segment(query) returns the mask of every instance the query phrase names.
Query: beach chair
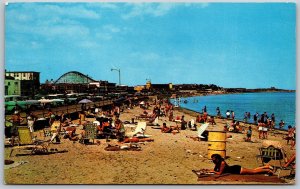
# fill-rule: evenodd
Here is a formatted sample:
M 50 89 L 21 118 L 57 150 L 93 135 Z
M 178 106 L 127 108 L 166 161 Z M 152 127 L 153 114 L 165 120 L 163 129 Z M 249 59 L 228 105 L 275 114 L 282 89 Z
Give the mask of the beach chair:
M 200 125 L 202 126 L 197 127 L 197 136 L 201 139 L 205 139 L 204 135 L 203 137 L 202 135 L 207 128 L 209 124 L 210 123 L 206 123 L 204 124 Z
M 262 164 L 263 165 L 264 165 L 272 160 L 274 161 L 278 161 L 280 165 L 280 167 L 282 167 L 284 163 L 284 159 L 285 157 L 284 153 L 281 148 L 276 148 L 272 145 L 271 145 L 267 147 L 260 147 L 259 150 L 260 154 L 256 156 L 258 157 L 257 158 L 261 160 Z
M 146 122 L 138 122 L 138 124 L 134 131 L 133 132 L 125 133 L 125 135 L 129 137 L 133 137 L 133 136 L 138 134 L 143 135 L 144 135 L 146 128 Z
M 191 130 L 192 130 L 196 129 L 195 124 L 195 120 L 193 119 L 192 118 L 189 124 L 191 124 L 189 126 Z
M 286 156 L 283 150 L 284 149 L 273 147 L 275 146 L 271 145 L 267 147 L 263 147 L 259 148 L 260 155 L 257 155 L 257 158 L 261 159 L 262 165 L 263 165 L 270 162 L 271 161 L 273 161 L 273 167 L 275 168 L 275 172 L 277 172 L 278 177 L 280 177 L 280 173 L 285 170 L 290 171 L 290 176 L 296 170 L 293 168 L 293 164 L 287 167 L 284 167 L 285 162 L 284 161 L 286 158 Z M 274 163 L 277 161 L 277 164 Z M 278 164 L 279 162 L 279 166 Z
M 52 132 L 50 128 L 44 128 L 43 131 L 44 140 L 46 140 L 47 137 L 50 137 L 51 139 L 52 133 Z
M 30 130 L 27 126 L 20 126 L 16 129 L 18 129 L 18 146 L 14 146 L 11 150 L 9 158 L 10 157 L 11 157 L 14 150 L 17 149 L 23 149 L 30 148 L 31 150 L 31 155 L 39 152 L 40 153 L 47 153 L 48 151 L 49 142 L 48 142 L 41 140 L 33 139 Z
M 94 141 L 96 137 L 97 126 L 95 123 L 95 125 L 92 123 L 87 123 L 87 125 L 85 127 L 85 133 L 83 137 L 84 140 L 92 140 L 93 142 L 94 145 Z
M 51 126 L 51 131 L 54 132 L 59 132 L 60 131 L 61 123 L 60 121 L 54 121 Z

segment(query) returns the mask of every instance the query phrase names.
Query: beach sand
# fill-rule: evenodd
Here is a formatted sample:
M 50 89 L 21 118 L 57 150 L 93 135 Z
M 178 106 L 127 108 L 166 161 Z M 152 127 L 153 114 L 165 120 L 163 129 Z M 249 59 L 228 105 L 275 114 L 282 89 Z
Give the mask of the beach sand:
M 62 139 L 61 144 L 51 144 L 49 148 L 69 151 L 64 153 L 57 153 L 46 155 L 28 155 L 16 156 L 16 154 L 24 154 L 24 150 L 15 150 L 13 156 L 9 158 L 11 147 L 5 147 L 5 159 L 9 159 L 16 161 L 27 161 L 29 162 L 10 169 L 4 169 L 5 184 L 10 184 L 275 184 L 277 183 L 259 182 L 247 182 L 235 180 L 231 181 L 222 181 L 222 179 L 211 181 L 198 181 L 197 177 L 191 170 L 208 169 L 213 169 L 214 165 L 207 157 L 208 149 L 208 141 L 196 141 L 186 136 L 196 136 L 198 132 L 189 130 L 182 130 L 179 134 L 163 133 L 158 129 L 153 129 L 147 125 L 146 134 L 150 135 L 155 140 L 152 142 L 145 142 L 141 144 L 142 151 L 105 151 L 104 149 L 108 144 L 115 145 L 120 144 L 114 139 L 107 143 L 104 138 L 100 140 L 100 145 L 84 145 L 78 142 L 74 142 L 67 139 Z M 227 139 L 226 146 L 226 162 L 230 165 L 238 164 L 247 168 L 255 168 L 261 165 L 261 161 L 256 158 L 263 140 L 259 139 L 256 126 L 253 126 L 252 142 L 243 142 L 246 134 L 230 133 L 233 139 Z M 276 134 L 269 133 L 269 139 L 281 142 L 289 158 L 295 151 L 290 149 L 290 145 L 286 145 L 286 141 L 282 139 L 284 132 L 280 132 L 276 131 Z M 140 107 L 135 107 L 120 114 L 121 121 L 130 121 L 135 115 L 139 115 L 143 111 Z M 211 124 L 206 130 L 217 131 L 222 131 L 225 123 L 231 121 L 224 119 L 215 119 L 217 124 L 213 126 Z M 174 117 L 178 116 L 185 115 L 185 120 L 195 119 L 195 113 L 185 110 L 174 110 Z M 169 122 L 165 116 L 159 119 L 160 126 L 164 121 L 169 126 L 174 126 L 176 122 Z M 296 180 L 286 180 L 286 184 L 294 184 Z M 34 134 L 43 139 L 39 131 Z M 76 133 L 80 133 L 80 129 L 77 129 Z

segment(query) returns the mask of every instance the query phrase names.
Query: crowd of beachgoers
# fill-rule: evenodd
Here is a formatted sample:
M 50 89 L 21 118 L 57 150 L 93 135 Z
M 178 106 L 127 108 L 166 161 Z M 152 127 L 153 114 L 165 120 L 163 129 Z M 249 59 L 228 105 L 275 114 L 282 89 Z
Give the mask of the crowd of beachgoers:
M 22 184 L 26 183 L 61 184 L 81 183 L 90 184 L 179 184 L 197 184 L 197 179 L 183 178 L 177 175 L 192 174 L 192 169 L 211 167 L 209 173 L 218 174 L 230 173 L 237 174 L 252 174 L 261 173 L 276 174 L 272 164 L 268 164 L 260 167 L 249 153 L 259 154 L 252 147 L 259 147 L 265 142 L 283 150 L 285 155 L 284 162 L 284 167 L 294 166 L 295 155 L 296 131 L 295 127 L 289 127 L 289 131 L 275 131 L 275 115 L 267 116 L 266 112 L 260 116 L 255 114 L 252 122 L 250 115 L 246 111 L 244 120 L 235 120 L 234 111 L 227 110 L 224 117 L 216 106 L 217 116 L 209 116 L 204 105 L 201 113 L 191 112 L 174 107 L 167 99 L 155 99 L 147 101 L 141 101 L 134 104 L 116 105 L 104 108 L 99 107 L 84 109 L 78 113 L 78 118 L 72 119 L 69 115 L 62 113 L 57 115 L 49 109 L 46 117 L 50 126 L 36 131 L 34 127 L 37 117 L 31 111 L 24 118 L 20 116 L 20 112 L 16 111 L 10 118 L 13 125 L 7 133 L 7 147 L 5 151 L 6 159 L 29 161 L 35 162 L 37 167 L 46 166 L 53 166 L 53 158 L 58 158 L 68 162 L 71 158 L 78 170 L 87 173 L 75 176 L 84 178 L 67 178 L 56 180 L 48 177 L 54 177 L 55 172 L 48 172 L 43 176 L 35 173 L 13 178 L 13 174 L 18 174 L 30 171 L 33 167 L 21 169 L 26 165 L 19 166 L 14 169 L 7 169 L 5 173 L 5 179 L 7 183 Z M 204 130 L 211 131 L 215 130 L 225 132 L 228 140 L 236 141 L 235 143 L 227 142 L 229 149 L 227 153 L 237 157 L 244 156 L 237 159 L 241 165 L 235 166 L 228 165 L 234 163 L 232 159 L 216 155 L 204 158 L 206 151 L 204 145 L 199 146 L 196 142 L 202 143 L 207 141 L 207 135 L 200 136 L 195 133 L 205 124 L 210 125 Z M 18 126 L 25 122 L 33 140 L 43 140 L 47 143 L 50 156 L 39 156 L 42 152 L 37 151 L 29 156 L 16 156 L 9 157 L 10 151 L 14 146 L 18 145 Z M 110 173 L 115 159 L 128 162 L 117 165 L 124 171 L 128 173 L 128 178 L 123 180 L 115 179 L 120 173 Z M 102 146 L 101 152 L 105 154 L 114 151 L 133 151 L 123 156 L 118 153 L 113 155 L 109 153 L 109 158 L 100 159 L 93 159 L 99 150 L 96 146 Z M 160 162 L 171 166 L 176 176 L 172 177 L 165 171 L 170 171 L 167 165 L 163 165 L 161 171 L 153 170 L 148 167 Z M 86 169 L 92 165 L 98 167 L 101 179 L 91 175 Z M 197 155 L 190 158 L 196 162 L 191 163 L 186 154 L 195 154 L 191 151 L 197 151 Z M 146 157 L 136 156 L 135 151 L 145 151 Z M 157 161 L 147 159 L 152 153 L 156 155 Z M 125 158 L 131 159 L 133 158 L 142 165 L 136 165 Z M 190 168 L 190 172 L 187 174 L 185 169 L 177 170 L 183 166 Z M 53 153 L 62 147 L 66 153 Z M 132 173 L 130 166 L 136 167 L 135 174 Z M 114 179 L 106 179 L 109 174 L 113 175 Z M 90 164 L 85 164 L 83 158 L 87 158 Z M 140 144 L 151 143 L 149 148 Z M 129 176 L 136 177 L 135 181 L 129 180 Z M 241 141 L 245 142 L 244 147 L 239 145 Z M 204 167 L 196 163 L 201 160 Z M 55 166 L 61 173 L 65 171 Z M 223 183 L 221 180 L 210 183 Z M 92 129 L 94 137 L 89 136 Z M 142 178 L 145 173 L 149 178 Z M 47 139 L 46 132 L 50 134 Z M 182 149 L 186 149 L 182 155 Z M 104 162 L 110 164 L 104 166 Z M 74 169 L 67 166 L 66 169 Z M 214 165 L 210 162 L 212 158 Z M 87 149 L 86 146 L 93 146 Z M 77 149 L 80 148 L 81 154 Z M 99 164 L 94 162 L 103 162 Z M 137 172 L 141 173 L 139 177 Z M 248 153 L 249 157 L 245 158 Z

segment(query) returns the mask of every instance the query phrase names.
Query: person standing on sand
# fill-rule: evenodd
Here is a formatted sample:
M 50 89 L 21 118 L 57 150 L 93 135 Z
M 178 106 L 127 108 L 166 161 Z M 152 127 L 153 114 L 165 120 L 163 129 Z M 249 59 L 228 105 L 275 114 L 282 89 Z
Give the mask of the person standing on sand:
M 262 139 L 263 137 L 263 125 L 261 121 L 259 119 L 258 122 L 258 129 L 259 135 L 259 139 Z
M 203 109 L 204 112 L 207 112 L 207 109 L 206 104 Z
M 230 117 L 230 112 L 231 111 L 227 110 L 226 115 L 227 119 L 231 118 Z
M 256 114 L 253 115 L 253 119 L 255 124 L 257 124 L 257 120 L 259 115 L 258 115 L 257 111 Z
M 267 112 L 264 112 L 263 116 L 264 114 L 263 118 L 264 118 L 263 122 L 265 123 L 267 121 L 268 117 Z
M 186 125 L 187 123 L 184 119 L 184 115 L 182 115 L 181 120 L 181 130 L 185 130 L 186 129 Z
M 271 118 L 272 121 L 275 125 L 275 117 L 274 113 L 272 113 Z
M 279 124 L 279 128 L 282 129 L 283 128 L 285 124 L 283 120 L 281 120 Z
M 233 120 L 235 119 L 235 115 L 234 111 L 231 110 L 231 116 Z
M 31 111 L 27 117 L 27 122 L 28 128 L 29 128 L 31 133 L 35 132 L 34 131 L 34 123 L 36 119 L 36 117 Z
M 217 118 L 221 118 L 221 112 L 219 107 L 216 108 Z
M 246 141 L 251 142 L 252 130 L 251 126 L 250 125 L 247 132 L 247 136 Z
M 169 121 L 173 121 L 173 111 L 174 110 L 170 109 L 169 116 Z
M 11 145 L 14 146 L 14 141 L 16 139 L 14 138 L 18 136 L 18 131 L 17 127 L 20 126 L 20 125 L 23 120 L 23 118 L 21 117 L 19 112 L 17 111 L 16 110 L 10 119 L 12 121 L 12 125 L 10 129 L 11 137 L 12 141 L 11 139 Z
M 247 111 L 246 113 L 245 111 L 244 118 L 244 122 L 247 123 L 248 115 Z

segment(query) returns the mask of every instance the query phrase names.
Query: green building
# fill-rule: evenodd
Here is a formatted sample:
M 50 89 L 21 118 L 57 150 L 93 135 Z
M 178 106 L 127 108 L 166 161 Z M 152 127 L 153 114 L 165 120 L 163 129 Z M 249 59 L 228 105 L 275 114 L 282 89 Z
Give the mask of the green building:
M 5 79 L 5 95 L 21 95 L 21 85 L 20 80 L 15 80 L 14 77 L 8 76 L 6 76 Z

